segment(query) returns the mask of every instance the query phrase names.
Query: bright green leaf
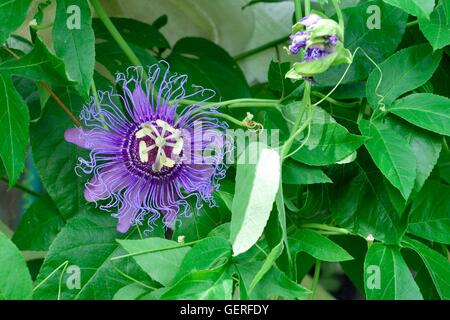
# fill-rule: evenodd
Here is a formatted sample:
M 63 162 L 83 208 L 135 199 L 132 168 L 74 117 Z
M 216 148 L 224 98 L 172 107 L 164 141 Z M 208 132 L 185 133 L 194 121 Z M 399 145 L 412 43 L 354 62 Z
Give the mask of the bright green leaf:
M 379 122 L 370 122 L 362 119 L 359 123 L 359 127 L 363 135 L 371 138 L 364 143 L 376 165 L 390 182 L 400 191 L 405 199 L 408 198 L 413 188 L 416 176 L 416 165 L 415 156 L 405 139 L 383 123 Z
M 53 46 L 57 55 L 64 60 L 68 75 L 73 80 L 79 82 L 76 86 L 79 93 L 84 97 L 88 96 L 91 83 L 94 71 L 95 59 L 95 39 L 94 32 L 91 25 L 91 11 L 88 1 L 57 0 L 55 19 L 52 31 Z M 79 26 L 70 26 L 68 20 L 71 14 L 68 8 L 73 5 L 77 5 L 79 9 Z
M 149 239 L 137 240 L 118 240 L 121 246 L 130 254 L 134 254 L 133 257 L 140 267 L 154 280 L 166 286 L 172 283 L 179 269 L 184 257 L 191 249 L 187 247 L 176 248 L 180 245 L 179 243 L 161 238 L 147 238 Z M 144 252 L 141 254 L 135 254 L 140 252 Z
M 400 8 L 409 14 L 413 15 L 420 18 L 429 19 L 430 14 L 433 10 L 435 4 L 435 0 L 384 0 L 385 2 Z
M 432 46 L 434 50 L 440 49 L 450 44 L 450 3 L 446 0 L 441 0 L 432 13 L 429 20 L 425 19 L 419 19 L 419 24 L 421 30 Z
M 0 140 L 0 155 L 9 177 L 9 186 L 13 186 L 19 177 L 24 167 L 25 155 L 29 137 L 29 116 L 28 109 L 22 98 L 16 90 L 9 76 L 4 74 L 0 73 L 0 134 L 2 138 Z
M 389 111 L 401 117 L 407 121 L 419 127 L 444 135 L 450 136 L 450 101 L 447 97 L 426 93 L 420 93 L 416 94 L 412 94 L 396 101 L 392 106 L 388 108 Z
M 450 198 L 447 196 L 450 195 L 450 187 L 441 183 L 430 180 L 430 181 L 426 183 L 419 195 L 414 199 L 408 221 L 408 231 L 416 235 L 432 241 L 442 242 L 440 243 L 450 244 L 450 236 L 449 232 L 450 228 Z
M 317 259 L 323 261 L 337 262 L 351 260 L 354 258 L 345 251 L 345 250 L 326 237 L 312 230 L 304 229 L 298 229 L 293 235 L 289 236 L 290 249 L 294 257 L 298 252 L 305 252 Z
M 0 44 L 3 44 L 10 34 L 20 27 L 26 18 L 27 14 L 28 8 L 32 2 L 31 0 L 0 0 L 0 22 L 1 20 L 0 29 Z
M 179 280 L 191 272 L 212 269 L 225 262 L 231 258 L 232 252 L 230 243 L 225 239 L 217 237 L 207 238 L 201 241 L 192 248 L 185 256 L 175 277 L 175 281 Z
M 47 251 L 50 245 L 65 224 L 65 221 L 59 212 L 54 203 L 48 195 L 44 195 L 44 196 L 36 200 L 26 212 L 21 219 L 12 239 L 12 240 L 21 250 L 40 251 Z
M 0 300 L 26 300 L 31 299 L 32 293 L 32 280 L 23 257 L 18 249 L 4 234 L 0 232 L 0 289 Z
M 424 84 L 430 79 L 438 66 L 442 56 L 442 52 L 433 52 L 432 48 L 427 44 L 420 44 L 399 51 L 380 64 L 382 75 L 382 81 L 377 91 L 377 87 L 380 77 L 380 73 L 378 69 L 373 70 L 367 81 L 366 90 L 367 98 L 372 107 L 376 108 L 381 99 L 380 95 L 384 98 L 382 102 L 388 106 L 394 102 L 399 96 Z
M 426 266 L 441 298 L 445 300 L 450 300 L 450 263 L 447 258 L 418 241 L 411 239 L 406 238 L 404 241 L 407 247 L 417 252 L 422 259 Z
M 372 300 L 422 300 L 422 296 L 420 292 L 419 288 L 415 282 L 413 277 L 400 252 L 399 247 L 389 246 L 378 243 L 372 245 L 367 252 L 364 264 L 365 276 L 365 290 L 367 299 Z

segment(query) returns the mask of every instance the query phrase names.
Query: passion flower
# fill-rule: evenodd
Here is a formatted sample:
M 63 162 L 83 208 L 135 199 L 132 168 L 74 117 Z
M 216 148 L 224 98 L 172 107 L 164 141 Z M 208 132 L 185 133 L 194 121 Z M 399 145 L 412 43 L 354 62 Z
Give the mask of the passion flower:
M 225 176 L 225 166 L 222 162 L 224 155 L 224 136 L 221 130 L 228 126 L 213 116 L 219 112 L 206 102 L 214 96 L 214 91 L 195 86 L 188 92 L 186 75 L 170 74 L 168 65 L 161 63 L 164 69 L 159 65 L 149 66 L 147 78 L 143 67 L 129 67 L 126 74 L 118 73 L 116 82 L 123 93 L 99 92 L 99 104 L 92 98 L 90 104 L 84 106 L 80 117 L 84 125 L 82 128 L 70 128 L 65 133 L 65 140 L 90 150 L 90 159 L 80 159 L 77 169 L 94 176 L 85 186 L 84 197 L 89 202 L 100 203 L 100 208 L 110 211 L 114 210 L 113 216 L 118 219 L 117 230 L 125 233 L 133 224 L 141 224 L 147 215 L 149 225 L 162 216 L 165 226 L 172 227 L 180 215 L 189 215 L 202 206 L 202 202 L 206 202 L 211 206 L 215 205 L 212 193 L 219 188 L 218 181 Z M 192 196 L 195 201 L 187 201 Z M 188 103 L 181 101 L 189 99 Z

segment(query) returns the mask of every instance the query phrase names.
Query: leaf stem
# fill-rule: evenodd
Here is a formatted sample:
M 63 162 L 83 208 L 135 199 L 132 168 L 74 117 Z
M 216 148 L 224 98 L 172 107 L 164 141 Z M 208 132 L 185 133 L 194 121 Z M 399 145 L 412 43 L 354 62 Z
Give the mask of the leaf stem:
M 221 107 L 227 107 L 231 105 L 238 105 L 238 107 L 242 107 L 242 104 L 258 104 L 255 106 L 274 107 L 278 107 L 280 106 L 280 102 L 279 100 L 271 99 L 260 99 L 247 98 L 243 98 L 239 99 L 235 99 L 218 102 L 210 102 L 203 105 Z M 184 99 L 186 100 L 181 100 L 178 102 L 184 105 L 195 104 L 200 103 L 199 101 Z
M 77 119 L 69 109 L 55 93 L 50 87 L 48 84 L 43 81 L 38 82 L 43 86 L 46 91 L 53 97 L 58 104 L 63 110 L 71 119 L 76 125 L 76 126 L 80 127 L 81 125 L 80 121 Z
M 355 107 L 360 105 L 360 101 L 356 101 L 347 103 L 336 100 L 328 96 L 327 96 L 320 92 L 314 91 L 312 91 L 311 94 L 316 97 L 321 98 L 323 98 L 330 103 L 339 107 L 346 108 L 350 108 Z
M 129 257 L 146 254 L 164 251 L 176 249 L 194 245 L 195 244 L 203 240 L 204 239 L 199 239 L 201 240 L 197 240 L 182 244 L 178 245 L 171 246 L 163 248 L 145 250 L 115 257 L 114 257 L 110 259 L 111 261 L 118 260 Z
M 142 66 L 141 62 L 134 52 L 130 47 L 117 29 L 114 25 L 109 17 L 101 5 L 98 0 L 91 0 L 91 3 L 104 25 L 118 45 L 128 58 L 133 65 L 138 66 Z
M 30 189 L 27 187 L 19 183 L 17 183 L 13 185 L 13 187 L 18 189 L 35 197 L 40 197 L 43 195 L 39 193 Z M 7 178 L 3 177 L 0 180 L 4 181 L 5 183 L 9 184 L 9 180 Z
M 64 267 L 64 271 L 67 266 L 69 262 L 69 261 L 66 260 L 54 270 L 43 280 L 37 285 L 33 288 L 33 293 L 36 290 L 46 282 L 60 269 Z
M 319 260 L 317 259 L 315 263 L 314 277 L 313 280 L 311 297 L 310 297 L 312 301 L 314 299 L 318 286 L 318 284 L 320 276 L 321 264 L 321 260 Z
M 304 224 L 299 227 L 304 228 L 317 229 L 321 230 L 334 232 L 347 235 L 351 234 L 351 232 L 346 229 L 327 225 L 323 224 L 314 223 L 310 223 L 308 224 Z
M 411 21 L 406 24 L 406 27 L 410 27 L 415 25 L 419 23 L 419 20 L 417 19 L 412 21 Z
M 78 127 L 82 125 L 79 121 L 73 114 L 69 109 L 61 100 L 44 81 L 39 81 L 39 82 L 46 91 L 55 99 L 58 104 L 63 110 L 71 119 Z M 7 51 L 9 53 L 17 60 L 21 59 L 20 58 L 15 52 L 8 48 L 8 47 L 4 46 L 3 49 Z

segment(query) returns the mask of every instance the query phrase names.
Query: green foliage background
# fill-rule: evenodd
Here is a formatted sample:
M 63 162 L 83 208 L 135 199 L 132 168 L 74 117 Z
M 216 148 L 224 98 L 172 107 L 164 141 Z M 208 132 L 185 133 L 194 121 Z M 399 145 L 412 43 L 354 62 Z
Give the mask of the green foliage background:
M 96 1 L 78 0 L 33 1 L 23 0 L 0 0 L 0 174 L 9 187 L 28 190 L 33 200 L 13 232 L 0 221 L 0 299 L 288 299 L 333 298 L 324 288 L 322 266 L 338 265 L 366 299 L 450 299 L 450 267 L 448 246 L 450 242 L 450 87 L 450 2 L 445 0 L 400 1 L 394 0 L 341 0 L 345 24 L 345 46 L 353 52 L 360 47 L 342 83 L 331 96 L 323 99 L 338 81 L 347 66 L 334 67 L 319 76 L 311 94 L 314 106 L 308 138 L 302 148 L 283 161 L 271 146 L 266 146 L 266 157 L 254 165 L 233 165 L 215 196 L 218 206 L 213 208 L 204 207 L 177 226 L 169 239 L 161 223 L 151 230 L 135 227 L 123 236 L 115 231 L 116 220 L 85 201 L 82 193 L 87 177 L 78 177 L 73 168 L 83 151 L 64 140 L 64 131 L 77 122 L 67 114 L 78 115 L 82 106 L 93 92 L 114 86 L 113 75 L 138 62 L 150 66 L 163 58 L 171 64 L 171 71 L 188 74 L 190 83 L 215 89 L 217 102 L 238 99 L 265 99 L 277 107 L 248 103 L 238 108 L 220 108 L 223 113 L 241 120 L 248 111 L 267 129 L 280 129 L 282 142 L 286 141 L 304 105 L 302 80 L 294 83 L 284 78 L 291 62 L 279 50 L 288 40 L 287 35 L 257 49 L 234 56 L 205 37 L 181 37 L 172 45 L 163 33 L 169 21 L 177 19 L 177 0 L 169 15 L 163 15 L 151 23 L 140 22 L 132 16 L 110 18 L 125 42 L 125 47 L 105 26 Z M 245 18 L 245 11 L 269 1 L 275 7 L 279 1 L 252 0 L 244 7 L 221 13 L 230 24 Z M 30 170 L 31 161 L 45 193 L 36 194 L 21 176 Z M 241 69 L 250 58 L 263 52 L 270 52 L 274 59 L 257 63 L 255 72 Z M 366 24 L 370 9 L 374 5 L 381 10 L 381 29 L 369 29 Z M 81 29 L 68 29 L 67 22 L 74 4 L 80 9 Z M 335 18 L 332 1 L 320 0 L 312 3 L 313 9 L 322 11 Z M 69 287 L 71 265 L 80 268 L 79 288 Z M 262 71 L 267 74 L 267 82 L 249 83 L 248 79 Z M 380 271 L 380 288 L 374 288 L 373 265 Z M 262 194 L 258 212 L 251 194 Z M 23 25 L 28 16 L 35 18 L 35 25 Z M 304 136 L 294 142 L 292 151 L 302 143 Z M 102 1 L 107 12 L 115 7 Z M 18 36 L 25 30 L 29 37 Z M 315 274 L 308 275 L 314 264 Z

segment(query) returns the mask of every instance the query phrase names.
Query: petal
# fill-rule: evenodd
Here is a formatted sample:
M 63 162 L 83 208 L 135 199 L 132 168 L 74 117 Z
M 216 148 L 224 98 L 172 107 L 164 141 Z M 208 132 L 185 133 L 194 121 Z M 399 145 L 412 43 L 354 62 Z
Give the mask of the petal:
M 87 129 L 79 127 L 80 128 L 70 128 L 65 131 L 64 136 L 65 140 L 78 146 L 87 149 L 108 149 L 117 148 L 120 144 L 120 137 L 108 131 L 100 129 Z
M 118 232 L 122 233 L 126 233 L 129 229 L 133 222 L 139 210 L 140 209 L 136 208 L 126 205 L 124 205 L 119 211 L 118 215 L 118 219 L 119 221 L 116 228 Z
M 122 165 L 116 164 L 104 169 L 98 174 L 93 177 L 87 184 L 84 193 L 85 200 L 89 202 L 94 202 L 99 200 L 103 200 L 109 197 L 113 193 L 121 189 L 128 184 L 128 180 L 125 176 L 126 172 Z
M 86 135 L 83 129 L 81 128 L 70 128 L 65 131 L 64 136 L 65 140 L 69 142 L 77 145 L 83 148 L 88 148 L 87 146 Z

